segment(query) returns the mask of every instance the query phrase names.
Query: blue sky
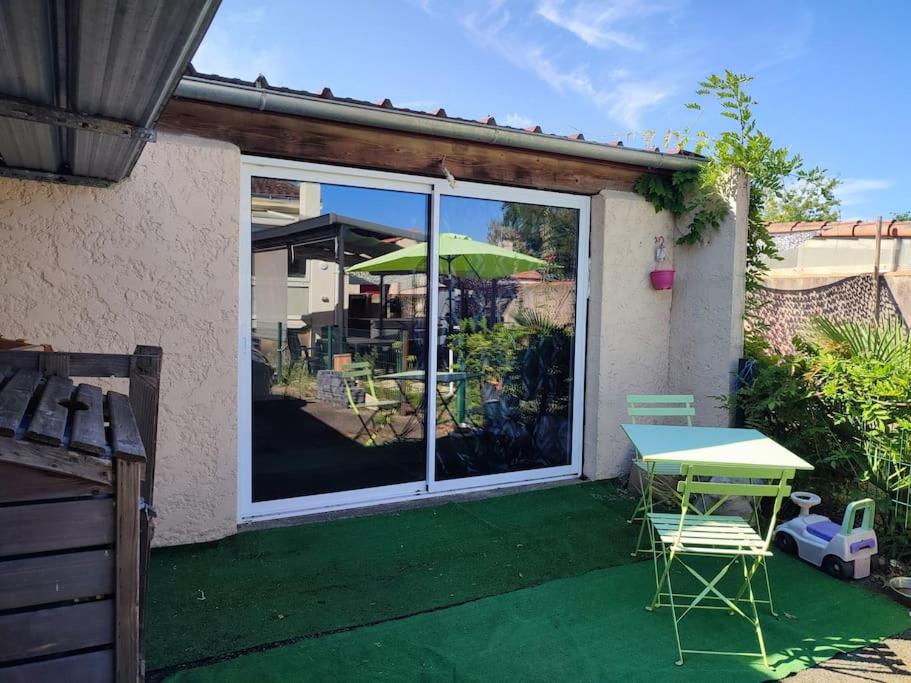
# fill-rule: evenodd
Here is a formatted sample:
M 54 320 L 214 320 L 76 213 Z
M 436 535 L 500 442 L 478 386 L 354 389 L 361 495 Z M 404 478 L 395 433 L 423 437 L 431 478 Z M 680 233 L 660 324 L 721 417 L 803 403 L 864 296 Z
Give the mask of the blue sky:
M 802 155 L 809 166 L 820 165 L 842 179 L 843 218 L 869 218 L 911 208 L 911 177 L 906 148 L 911 119 L 911 54 L 908 44 L 911 0 L 766 0 L 756 3 L 710 0 L 373 0 L 318 2 L 225 0 L 193 62 L 200 71 L 251 79 L 263 72 L 271 84 L 311 90 L 329 86 L 335 95 L 374 100 L 389 97 L 395 105 L 427 110 L 442 106 L 451 115 L 476 119 L 489 115 L 508 125 L 540 124 L 545 131 L 566 134 L 582 131 L 587 139 L 642 145 L 643 133 L 654 131 L 655 144 L 661 145 L 668 129 L 704 129 L 714 132 L 722 125 L 716 115 L 685 110 L 699 79 L 726 68 L 753 75 L 759 125 L 779 143 Z

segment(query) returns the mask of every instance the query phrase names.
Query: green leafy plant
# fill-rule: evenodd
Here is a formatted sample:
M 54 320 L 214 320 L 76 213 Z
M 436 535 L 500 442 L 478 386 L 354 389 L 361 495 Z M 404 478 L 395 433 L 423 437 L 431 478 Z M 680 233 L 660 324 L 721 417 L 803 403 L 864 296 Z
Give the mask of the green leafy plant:
M 795 174 L 796 180 L 783 190 L 780 196 L 772 195 L 766 199 L 766 220 L 773 222 L 821 221 L 839 220 L 841 202 L 835 193 L 841 182 L 838 178 L 828 176 L 826 170 L 818 166 L 808 170 L 798 170 Z
M 841 509 L 853 498 L 871 496 L 877 503 L 877 530 L 883 554 L 900 559 L 911 557 L 911 544 L 908 527 L 895 500 L 911 487 L 911 337 L 900 323 L 873 325 L 813 320 L 805 338 L 796 340 L 796 354 L 782 357 L 758 351 L 752 362 L 752 378 L 731 398 L 731 404 L 742 412 L 745 423 L 766 433 L 816 466 L 810 483 L 834 509 Z
M 778 257 L 776 248 L 766 226 L 765 205 L 768 198 L 780 196 L 784 189 L 785 180 L 801 168 L 802 159 L 785 148 L 776 147 L 769 136 L 758 129 L 753 110 L 756 102 L 745 89 L 752 77 L 727 71 L 720 75 L 713 74 L 700 83 L 696 94 L 717 106 L 721 117 L 731 120 L 736 125 L 713 137 L 701 130 L 691 135 L 689 131 L 669 134 L 679 146 L 685 147 L 693 140 L 695 153 L 707 154 L 709 160 L 696 171 L 678 171 L 670 179 L 652 180 L 640 179 L 633 188 L 659 210 L 666 209 L 677 217 L 688 216 L 688 223 L 683 233 L 677 240 L 677 244 L 690 245 L 704 242 L 711 230 L 719 228 L 728 211 L 728 201 L 733 197 L 737 173 L 746 172 L 750 186 L 748 219 L 746 281 L 748 314 L 760 305 L 754 294 L 761 285 L 768 261 Z M 703 104 L 695 102 L 686 105 L 690 110 L 703 111 Z

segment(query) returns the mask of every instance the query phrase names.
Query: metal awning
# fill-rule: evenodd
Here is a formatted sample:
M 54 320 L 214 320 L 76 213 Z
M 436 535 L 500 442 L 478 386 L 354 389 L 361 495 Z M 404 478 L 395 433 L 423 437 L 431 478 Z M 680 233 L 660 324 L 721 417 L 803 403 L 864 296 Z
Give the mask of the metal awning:
M 340 244 L 344 254 L 343 269 L 378 256 L 401 249 L 400 240 L 420 241 L 424 239 L 419 233 L 330 213 L 318 216 L 298 221 L 282 226 L 273 226 L 257 229 L 255 224 L 251 239 L 253 252 L 258 252 L 293 247 L 297 257 L 338 263 L 340 259 L 337 253 Z
M 221 0 L 182 0 L 178 3 L 167 0 L 5 0 L 0 3 L 0 176 L 6 176 L 101 186 L 112 184 L 129 175 L 143 148 L 155 135 L 153 128 L 215 14 Z

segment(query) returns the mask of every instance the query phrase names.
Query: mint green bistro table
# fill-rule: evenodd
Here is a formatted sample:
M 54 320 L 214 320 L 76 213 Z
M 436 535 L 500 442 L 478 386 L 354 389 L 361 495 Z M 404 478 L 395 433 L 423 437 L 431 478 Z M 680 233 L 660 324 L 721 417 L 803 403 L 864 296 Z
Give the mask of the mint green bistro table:
M 657 591 L 648 609 L 671 607 L 678 652 L 677 664 L 682 665 L 684 653 L 759 656 L 769 666 L 756 603 L 767 603 L 771 614 L 775 615 L 766 565 L 777 513 L 782 500 L 791 491 L 789 483 L 796 470 L 813 470 L 812 465 L 756 430 L 722 428 L 632 424 L 622 424 L 623 429 L 646 463 L 677 463 L 684 479 L 677 486 L 683 498 L 680 514 L 647 512 Z M 754 627 L 760 652 L 741 652 L 682 648 L 678 625 L 693 608 L 723 610 L 741 616 Z M 751 522 L 735 516 L 713 514 L 729 496 L 742 495 L 754 498 L 754 516 Z M 672 590 L 670 568 L 675 561 L 705 587 L 699 594 L 685 594 Z M 743 567 L 744 582 L 734 598 L 728 597 L 719 591 L 719 580 L 739 561 Z M 718 557 L 724 564 L 714 577 L 703 577 L 700 570 L 686 563 L 686 557 Z M 701 514 L 689 513 L 690 496 L 707 493 L 718 496 L 719 500 Z M 773 497 L 774 504 L 766 530 L 762 530 L 755 504 L 759 497 Z M 768 601 L 754 596 L 751 579 L 760 567 L 764 572 Z M 659 557 L 663 560 L 664 570 L 659 574 Z M 703 604 L 709 599 L 722 604 Z M 660 538 L 661 550 L 655 545 Z
M 622 424 L 621 426 L 645 462 L 670 462 L 688 464 L 733 466 L 758 469 L 772 467 L 800 470 L 812 470 L 813 466 L 755 429 L 749 429 L 633 424 Z

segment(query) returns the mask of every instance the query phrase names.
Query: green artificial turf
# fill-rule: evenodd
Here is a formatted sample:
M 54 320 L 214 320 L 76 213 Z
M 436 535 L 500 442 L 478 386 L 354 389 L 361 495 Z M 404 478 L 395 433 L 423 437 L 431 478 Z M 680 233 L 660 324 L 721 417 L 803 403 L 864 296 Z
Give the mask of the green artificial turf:
M 629 554 L 635 541 L 635 528 L 625 523 L 634 503 L 610 482 L 593 482 L 381 515 L 243 533 L 215 543 L 155 550 L 151 558 L 146 618 L 147 671 L 214 657 L 249 648 L 344 628 L 385 621 L 504 593 L 633 561 Z
M 320 637 L 180 672 L 170 680 L 188 683 L 205 682 L 319 680 L 346 681 L 526 680 L 531 681 L 661 681 L 682 680 L 717 681 L 760 681 L 784 676 L 846 651 L 880 640 L 910 626 L 907 611 L 883 597 L 846 582 L 840 582 L 790 557 L 775 557 L 771 564 L 773 591 L 782 615 L 777 621 L 765 612 L 762 620 L 773 671 L 764 669 L 759 659 L 688 654 L 684 667 L 677 667 L 670 613 L 666 608 L 650 614 L 642 609 L 654 586 L 651 564 L 644 562 L 595 571 L 437 611 Z M 724 611 L 692 612 L 683 622 L 684 647 L 755 650 L 752 626 Z

